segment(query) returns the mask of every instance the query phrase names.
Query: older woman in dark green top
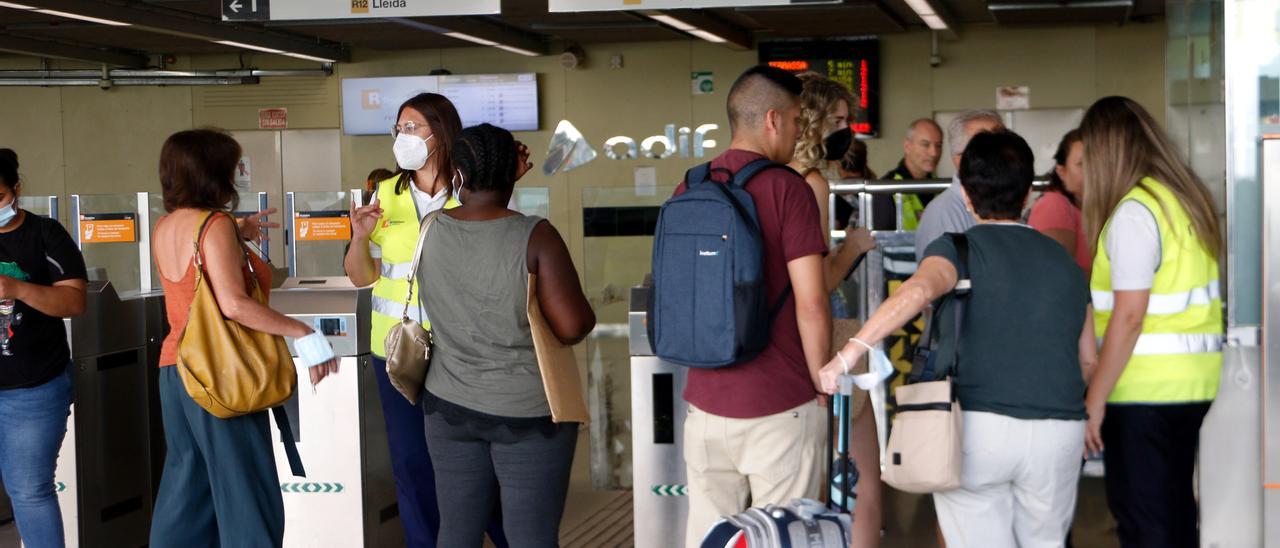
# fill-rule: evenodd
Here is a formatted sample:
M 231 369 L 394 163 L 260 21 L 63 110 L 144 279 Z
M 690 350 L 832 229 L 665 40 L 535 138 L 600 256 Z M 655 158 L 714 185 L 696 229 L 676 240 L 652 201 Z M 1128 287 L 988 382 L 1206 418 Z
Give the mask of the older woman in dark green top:
M 964 416 L 961 488 L 934 494 L 940 524 L 949 548 L 982 547 L 1061 546 L 1072 521 L 1085 427 L 1084 387 L 1096 356 L 1087 284 L 1072 258 L 1060 244 L 1017 221 L 1026 202 L 1033 177 L 1033 157 L 1027 143 L 1014 133 L 1002 132 L 977 134 L 964 151 L 959 173 L 966 205 L 979 223 L 965 233 L 969 248 L 968 266 L 972 287 L 964 312 L 962 332 L 957 334 L 951 298 L 936 303 L 941 342 L 936 363 L 956 366 L 956 391 Z M 930 243 L 918 271 L 870 318 L 860 332 L 821 373 L 825 388 L 833 392 L 836 378 L 874 344 L 956 287 L 958 255 L 952 234 Z

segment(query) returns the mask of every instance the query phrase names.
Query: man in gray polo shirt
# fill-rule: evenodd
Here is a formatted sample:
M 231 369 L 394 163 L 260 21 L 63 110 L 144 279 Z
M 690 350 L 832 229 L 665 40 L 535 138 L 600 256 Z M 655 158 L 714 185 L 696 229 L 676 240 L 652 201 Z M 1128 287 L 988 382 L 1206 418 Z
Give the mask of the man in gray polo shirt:
M 946 233 L 962 233 L 975 225 L 976 221 L 965 206 L 958 176 L 953 176 L 952 184 L 948 189 L 929 202 L 923 213 L 915 234 L 915 251 L 917 262 L 923 260 L 925 249 L 936 239 Z M 984 131 L 996 131 L 1005 129 L 1000 114 L 990 110 L 969 110 L 951 121 L 948 127 L 948 139 L 952 154 L 952 159 L 958 174 L 960 162 L 966 147 L 973 136 Z

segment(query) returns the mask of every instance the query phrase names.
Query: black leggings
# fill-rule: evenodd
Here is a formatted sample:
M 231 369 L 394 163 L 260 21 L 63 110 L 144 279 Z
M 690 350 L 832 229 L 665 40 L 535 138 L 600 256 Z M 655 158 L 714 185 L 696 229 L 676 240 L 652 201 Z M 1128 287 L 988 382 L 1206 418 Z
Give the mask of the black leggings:
M 440 529 L 436 546 L 455 548 L 481 547 L 485 526 L 499 500 L 503 511 L 503 528 L 512 548 L 553 548 L 558 546 L 559 528 L 564 508 L 578 432 L 578 423 L 566 423 L 559 426 L 554 436 L 547 438 L 538 429 L 514 434 L 504 426 L 481 431 L 467 424 L 450 425 L 439 412 L 426 415 L 427 443 L 435 471 L 435 485 L 440 511 Z

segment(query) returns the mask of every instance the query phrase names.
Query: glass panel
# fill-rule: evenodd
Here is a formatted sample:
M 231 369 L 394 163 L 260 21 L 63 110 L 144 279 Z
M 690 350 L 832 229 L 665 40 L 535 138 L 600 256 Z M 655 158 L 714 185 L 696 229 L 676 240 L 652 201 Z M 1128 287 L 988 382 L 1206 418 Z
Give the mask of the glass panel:
M 516 188 L 512 200 L 515 209 L 526 215 L 547 218 L 549 213 L 549 189 L 546 187 L 526 187 L 524 188 Z
M 350 195 L 346 192 L 293 192 L 293 216 L 288 244 L 292 246 L 296 268 L 294 277 L 344 276 L 343 260 L 351 234 L 349 216 Z
M 618 489 L 630 487 L 632 482 L 630 357 L 628 338 L 628 312 L 630 288 L 642 284 L 651 269 L 652 236 L 658 208 L 674 191 L 674 187 L 658 187 L 652 196 L 637 196 L 632 188 L 585 188 L 582 194 L 584 235 L 583 251 L 584 289 L 597 317 L 597 327 L 587 341 L 588 399 L 594 421 L 591 426 L 591 465 L 593 486 L 598 489 Z
M 147 198 L 150 225 L 148 229 L 153 242 L 156 226 L 160 219 L 168 213 L 164 206 L 162 193 L 148 193 Z M 163 290 L 162 279 L 155 261 L 153 259 L 148 261 L 151 271 L 151 291 L 159 292 Z M 142 250 L 150 256 L 152 249 Z
M 44 217 L 49 217 L 51 213 L 49 196 L 19 196 L 19 207 L 37 215 Z
M 1261 222 L 1259 156 L 1259 139 L 1265 135 L 1280 133 L 1280 4 L 1272 0 L 1235 0 L 1228 2 L 1225 15 L 1221 2 L 1196 1 L 1193 5 L 1208 4 L 1211 24 L 1224 19 L 1226 38 L 1226 112 L 1230 113 L 1225 141 L 1228 145 L 1225 172 L 1231 184 L 1227 191 L 1228 215 L 1228 325 L 1233 326 L 1256 325 L 1261 324 L 1261 305 L 1260 231 Z M 1187 18 L 1193 22 L 1207 18 L 1198 14 Z M 1220 57 L 1212 54 L 1209 62 Z
M 79 217 L 76 221 L 76 230 L 86 264 L 89 269 L 101 268 L 121 296 L 135 295 L 140 292 L 140 247 L 138 241 L 138 205 L 136 193 L 104 195 L 79 195 Z

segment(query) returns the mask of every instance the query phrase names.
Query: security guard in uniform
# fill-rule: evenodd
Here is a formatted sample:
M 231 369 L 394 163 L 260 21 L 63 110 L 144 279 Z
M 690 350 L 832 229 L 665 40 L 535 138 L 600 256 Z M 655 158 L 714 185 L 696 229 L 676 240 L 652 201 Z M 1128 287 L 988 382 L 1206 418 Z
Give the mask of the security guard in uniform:
M 942 131 L 935 121 L 928 118 L 914 120 L 908 127 L 907 134 L 903 142 L 904 156 L 896 167 L 884 175 L 883 180 L 904 181 L 931 179 L 942 154 Z M 893 230 L 897 228 L 907 231 L 914 231 L 925 208 L 933 195 L 929 194 L 903 194 L 903 212 L 902 227 L 897 227 L 896 212 L 892 195 L 878 195 L 873 198 L 873 230 Z

